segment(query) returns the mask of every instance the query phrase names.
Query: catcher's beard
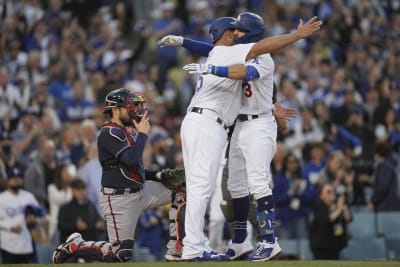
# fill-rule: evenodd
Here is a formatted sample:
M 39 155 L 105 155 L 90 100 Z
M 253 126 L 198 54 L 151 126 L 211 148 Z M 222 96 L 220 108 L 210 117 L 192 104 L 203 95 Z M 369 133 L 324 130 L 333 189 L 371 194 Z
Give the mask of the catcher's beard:
M 124 126 L 133 126 L 133 124 L 132 120 L 129 116 L 125 116 L 120 114 L 119 117 L 120 121 L 122 122 Z

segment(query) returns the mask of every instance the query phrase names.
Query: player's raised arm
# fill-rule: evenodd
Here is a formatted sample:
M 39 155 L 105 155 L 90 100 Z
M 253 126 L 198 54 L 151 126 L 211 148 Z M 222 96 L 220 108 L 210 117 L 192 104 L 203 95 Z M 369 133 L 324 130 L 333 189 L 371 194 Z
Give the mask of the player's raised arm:
M 180 36 L 174 35 L 167 35 L 160 39 L 157 43 L 157 45 L 161 47 L 172 46 L 181 46 L 185 48 L 192 53 L 205 57 L 207 57 L 209 53 L 212 49 L 213 45 L 203 42 L 194 40 Z
M 304 24 L 301 18 L 296 31 L 289 34 L 281 35 L 265 38 L 258 42 L 252 47 L 247 56 L 246 60 L 253 58 L 255 58 L 261 54 L 272 53 L 276 52 L 285 47 L 301 39 L 306 38 L 310 36 L 315 32 L 319 30 L 323 23 L 321 20 L 317 20 L 317 17 L 315 16 L 305 23 Z

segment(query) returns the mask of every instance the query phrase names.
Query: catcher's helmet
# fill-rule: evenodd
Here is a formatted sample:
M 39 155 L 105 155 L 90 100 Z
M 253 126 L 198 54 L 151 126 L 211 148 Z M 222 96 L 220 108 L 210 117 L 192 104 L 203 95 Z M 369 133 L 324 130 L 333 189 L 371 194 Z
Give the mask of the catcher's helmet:
M 138 121 L 140 121 L 144 114 L 147 109 L 144 107 L 145 100 L 143 96 L 139 94 L 130 92 L 129 90 L 122 88 L 111 91 L 105 98 L 105 108 L 104 113 L 109 113 L 113 107 L 121 107 L 126 108 L 131 119 Z
M 225 31 L 229 29 L 236 29 L 237 27 L 237 22 L 235 18 L 231 17 L 222 17 L 217 19 L 210 25 L 209 32 L 210 35 L 213 43 L 214 43 L 220 39 Z
M 245 35 L 239 38 L 235 38 L 235 43 L 251 43 L 260 41 L 263 38 L 265 30 L 264 20 L 258 15 L 254 13 L 250 12 L 243 12 L 238 15 L 237 20 L 237 28 L 246 31 Z

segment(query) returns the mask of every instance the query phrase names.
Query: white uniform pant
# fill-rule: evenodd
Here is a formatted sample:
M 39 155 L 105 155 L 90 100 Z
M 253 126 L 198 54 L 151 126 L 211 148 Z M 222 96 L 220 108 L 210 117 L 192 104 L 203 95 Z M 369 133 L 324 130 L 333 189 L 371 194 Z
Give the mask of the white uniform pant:
M 220 251 L 224 245 L 223 238 L 225 222 L 226 220 L 220 206 L 223 199 L 222 188 L 222 178 L 223 170 L 225 166 L 226 162 L 225 153 L 227 145 L 225 145 L 224 150 L 223 157 L 220 162 L 220 168 L 218 172 L 215 189 L 211 197 L 209 211 L 209 244 L 211 248 L 215 251 Z
M 215 120 L 203 115 L 192 112 L 189 112 L 185 117 L 182 123 L 181 131 L 183 158 L 185 167 L 187 199 L 185 221 L 185 237 L 183 240 L 183 250 L 182 259 L 189 259 L 201 256 L 203 252 L 209 250 L 208 244 L 208 240 L 203 231 L 204 227 L 204 218 L 209 200 L 215 187 L 220 164 L 227 138 L 227 134 L 222 125 L 217 123 Z
M 240 198 L 249 195 L 249 190 L 254 196 L 256 200 L 272 194 L 272 191 L 269 185 L 271 181 L 270 165 L 276 149 L 277 125 L 273 115 L 243 122 L 237 121 L 232 136 L 230 146 L 228 166 L 229 170 L 228 189 L 230 191 L 232 198 Z

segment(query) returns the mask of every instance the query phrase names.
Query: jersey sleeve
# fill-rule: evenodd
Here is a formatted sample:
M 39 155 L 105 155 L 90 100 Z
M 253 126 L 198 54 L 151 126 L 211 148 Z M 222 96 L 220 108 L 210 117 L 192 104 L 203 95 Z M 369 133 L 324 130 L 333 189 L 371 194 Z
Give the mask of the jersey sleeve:
M 269 54 L 265 54 L 265 55 L 258 56 L 257 58 L 251 59 L 248 61 L 247 61 L 245 65 L 248 66 L 252 66 L 256 68 L 259 74 L 259 78 L 261 78 L 269 75 L 273 73 L 275 66 L 274 68 L 274 63 L 270 55 Z

